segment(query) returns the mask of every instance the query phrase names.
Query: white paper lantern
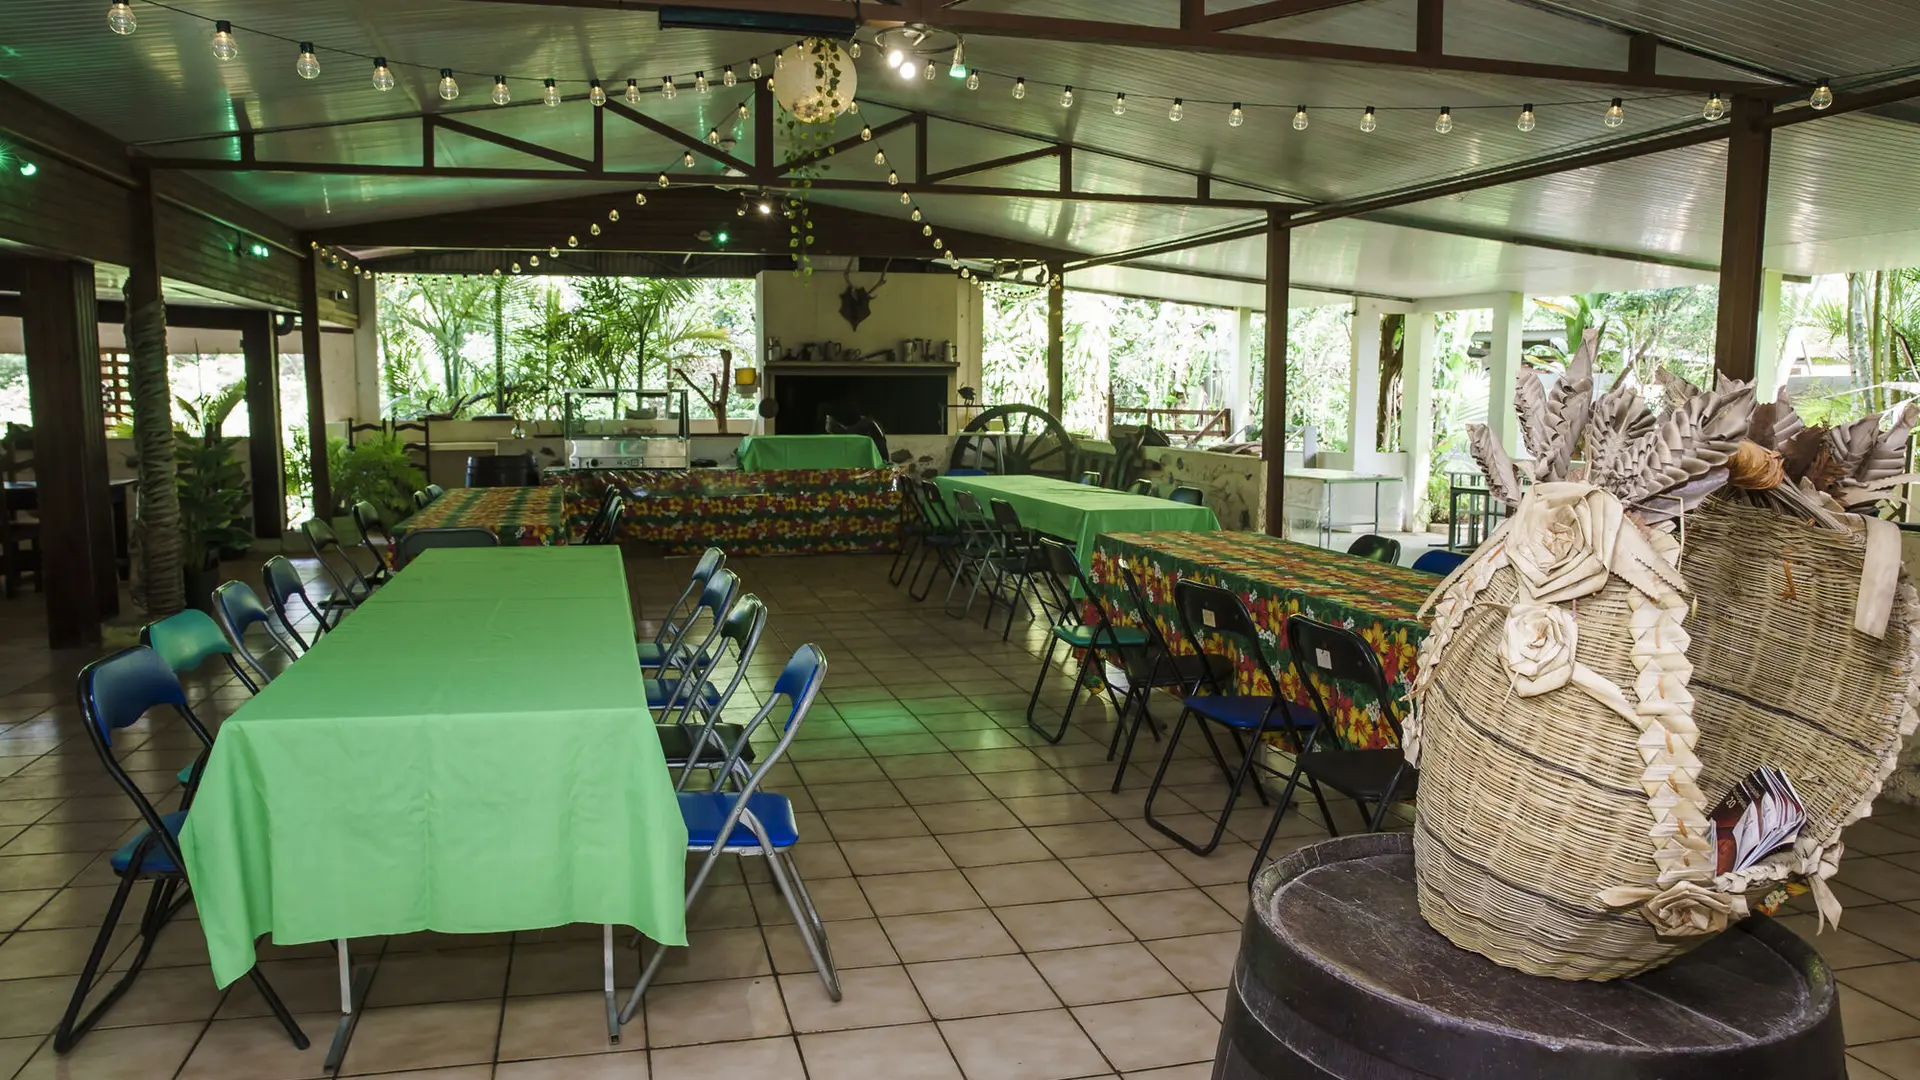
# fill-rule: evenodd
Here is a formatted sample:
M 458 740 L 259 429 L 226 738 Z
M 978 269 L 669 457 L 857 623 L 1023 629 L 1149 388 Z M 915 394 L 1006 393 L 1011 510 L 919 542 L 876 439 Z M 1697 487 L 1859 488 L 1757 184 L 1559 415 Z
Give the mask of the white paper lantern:
M 802 123 L 831 123 L 836 116 L 849 110 L 856 92 L 857 78 L 853 60 L 837 42 L 819 38 L 810 38 L 781 52 L 779 77 L 774 80 L 774 96 L 781 106 Z

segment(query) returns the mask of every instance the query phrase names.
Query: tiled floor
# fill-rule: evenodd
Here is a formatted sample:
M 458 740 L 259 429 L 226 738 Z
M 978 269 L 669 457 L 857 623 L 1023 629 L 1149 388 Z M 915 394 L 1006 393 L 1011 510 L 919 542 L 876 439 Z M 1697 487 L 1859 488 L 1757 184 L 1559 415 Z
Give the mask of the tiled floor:
M 1044 745 L 1023 726 L 1036 661 L 1024 623 L 1009 644 L 886 586 L 886 559 L 819 558 L 732 562 L 773 614 L 748 688 L 760 692 L 796 644 L 817 642 L 832 664 L 823 698 L 769 788 L 794 796 L 802 813 L 799 861 L 827 924 L 846 999 L 829 1003 L 784 908 L 758 864 L 722 865 L 692 919 L 693 949 L 673 954 L 619 1047 L 607 1046 L 599 1004 L 598 928 L 579 927 L 478 937 L 420 934 L 354 945 L 379 966 L 344 1073 L 440 1080 L 546 1080 L 852 1077 L 1054 1080 L 1087 1076 L 1195 1080 L 1208 1076 L 1244 901 L 1244 876 L 1266 812 L 1237 813 L 1229 840 L 1209 859 L 1192 858 L 1140 821 L 1147 770 L 1132 768 L 1120 796 L 1107 794 L 1106 716 L 1091 708 L 1059 746 Z M 0 1078 L 295 1080 L 317 1076 L 338 1003 L 328 947 L 264 948 L 265 968 L 316 1044 L 296 1053 L 247 985 L 215 991 L 193 922 L 171 926 L 137 985 L 70 1056 L 54 1056 L 48 1038 L 111 889 L 104 854 L 131 831 L 131 806 L 104 777 L 71 706 L 70 673 L 85 657 L 52 656 L 39 646 L 38 598 L 0 603 L 0 763 Z M 1920 814 L 1885 812 L 1852 831 L 1840 886 L 1847 929 L 1816 941 L 1839 972 L 1855 1077 L 1920 1078 Z M 173 791 L 172 771 L 193 755 L 189 733 L 167 725 L 137 728 L 124 743 L 137 779 L 153 793 Z M 631 560 L 638 612 L 655 618 L 683 580 L 688 561 Z M 1218 805 L 1221 786 L 1207 763 L 1176 763 L 1169 814 Z M 219 716 L 245 698 L 234 686 L 196 685 L 203 715 Z M 1325 836 L 1311 810 L 1288 823 L 1284 848 Z M 619 976 L 630 987 L 638 958 L 625 954 Z M 1057 676 L 1044 697 L 1059 702 L 1066 682 Z M 1788 919 L 1810 935 L 1812 915 Z

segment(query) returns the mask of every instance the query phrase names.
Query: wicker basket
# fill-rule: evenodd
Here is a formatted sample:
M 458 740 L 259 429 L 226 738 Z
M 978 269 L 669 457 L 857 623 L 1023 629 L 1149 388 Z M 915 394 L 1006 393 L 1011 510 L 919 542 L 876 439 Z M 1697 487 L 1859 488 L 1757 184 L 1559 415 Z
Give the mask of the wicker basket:
M 1685 518 L 1684 536 L 1643 533 L 1629 522 L 1623 546 L 1646 545 L 1670 564 L 1650 575 L 1631 555 L 1612 559 L 1602 585 L 1589 573 L 1576 597 L 1541 600 L 1540 569 L 1515 552 L 1533 502 L 1578 487 L 1601 509 L 1612 497 L 1580 484 L 1537 485 L 1513 520 L 1437 591 L 1434 629 L 1423 649 L 1416 718 L 1407 743 L 1422 772 L 1415 837 L 1420 906 L 1429 924 L 1462 947 L 1535 975 L 1600 980 L 1631 976 L 1671 960 L 1749 912 L 1748 895 L 1768 896 L 1793 879 L 1809 882 L 1827 919 L 1840 912 L 1824 882 L 1838 866 L 1841 827 L 1866 814 L 1913 723 L 1920 600 L 1902 575 L 1895 585 L 1882 553 L 1869 560 L 1868 526 L 1855 517 L 1846 533 L 1802 522 L 1740 494 L 1719 495 Z M 1808 820 L 1796 845 L 1744 871 L 1713 877 L 1700 814 L 1740 779 L 1763 764 L 1785 769 L 1805 801 Z M 1878 637 L 1855 627 L 1867 563 L 1883 576 L 1868 586 L 1892 611 Z M 1534 647 L 1566 634 L 1565 656 Z

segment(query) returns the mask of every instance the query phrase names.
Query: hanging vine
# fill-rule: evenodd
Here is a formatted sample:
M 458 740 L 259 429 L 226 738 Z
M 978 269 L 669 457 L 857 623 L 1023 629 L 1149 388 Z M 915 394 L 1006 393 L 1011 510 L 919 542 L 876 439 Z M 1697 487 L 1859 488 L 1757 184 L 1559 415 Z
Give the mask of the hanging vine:
M 787 201 L 785 212 L 789 228 L 789 248 L 795 261 L 793 272 L 796 277 L 810 277 L 813 270 L 811 257 L 816 238 L 809 194 L 832 153 L 836 119 L 841 112 L 858 110 L 853 100 L 854 80 L 850 57 L 836 41 L 811 36 L 780 54 L 776 64 L 780 70 L 768 85 L 784 109 L 778 121 L 786 137 L 788 160 L 802 163 L 791 170 L 794 192 Z

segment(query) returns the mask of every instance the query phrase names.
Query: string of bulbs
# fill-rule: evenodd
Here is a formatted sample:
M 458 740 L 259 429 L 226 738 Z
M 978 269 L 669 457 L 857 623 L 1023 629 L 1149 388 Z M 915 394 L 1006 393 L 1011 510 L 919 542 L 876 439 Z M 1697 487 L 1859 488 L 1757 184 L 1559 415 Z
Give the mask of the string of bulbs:
M 914 201 L 910 192 L 904 190 L 899 193 L 899 200 L 902 205 L 909 207 L 910 220 L 920 224 L 923 238 L 927 238 L 936 252 L 935 260 L 944 259 L 949 269 L 955 269 L 959 278 L 981 287 L 982 281 L 974 275 L 969 267 L 962 265 L 956 253 L 935 231 L 931 223 L 926 220 L 923 211 Z M 876 148 L 872 161 L 876 167 L 886 169 L 886 182 L 895 187 L 901 182 L 897 171 L 891 168 L 883 148 Z M 871 128 L 863 124 L 860 136 L 862 142 L 870 141 L 873 136 Z

